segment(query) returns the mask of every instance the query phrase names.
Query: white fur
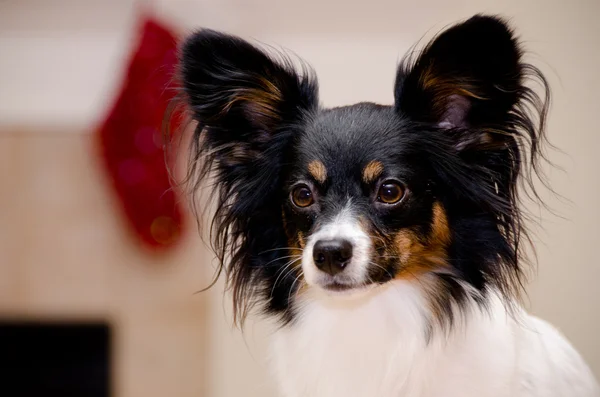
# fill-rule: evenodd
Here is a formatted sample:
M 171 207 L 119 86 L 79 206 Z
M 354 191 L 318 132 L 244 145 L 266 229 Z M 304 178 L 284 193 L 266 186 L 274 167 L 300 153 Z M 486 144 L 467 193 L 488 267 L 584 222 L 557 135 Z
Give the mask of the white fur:
M 499 298 L 491 293 L 489 310 L 483 312 L 474 306 L 448 335 L 438 330 L 430 341 L 426 340 L 426 302 L 418 283 L 396 280 L 355 297 L 338 297 L 325 295 L 310 287 L 299 298 L 299 316 L 296 322 L 279 330 L 273 337 L 273 366 L 284 397 L 539 397 L 600 397 L 600 391 L 590 371 L 576 351 L 551 325 L 519 311 L 509 316 Z
M 371 254 L 371 241 L 369 237 L 360 227 L 353 215 L 350 208 L 350 202 L 348 202 L 344 208 L 338 213 L 332 221 L 324 225 L 308 239 L 307 243 L 303 251 L 302 268 L 306 282 L 310 285 L 322 285 L 334 280 L 346 284 L 360 284 L 365 283 L 366 279 L 369 261 Z M 344 239 L 350 242 L 353 247 L 353 253 L 350 262 L 343 272 L 333 277 L 318 270 L 314 265 L 312 256 L 314 244 L 320 240 L 328 240 L 330 239 Z
M 324 225 L 308 239 L 302 259 L 302 267 L 306 285 L 296 297 L 296 321 L 275 332 L 273 340 L 273 367 L 285 397 L 598 397 L 600 392 L 592 374 L 579 355 L 553 327 L 517 308 L 509 314 L 499 296 L 492 291 L 486 295 L 487 303 L 485 311 L 473 301 L 467 304 L 449 332 L 436 328 L 423 286 L 432 284 L 425 278 L 416 281 L 394 280 L 385 284 L 343 292 L 325 291 L 324 286 L 333 281 L 358 285 L 367 282 L 367 270 L 372 252 L 371 238 L 361 229 L 348 204 L 330 223 Z M 353 243 L 353 256 L 345 271 L 333 277 L 318 270 L 312 260 L 312 248 L 317 240 L 343 238 Z M 433 324 L 433 333 L 426 327 Z

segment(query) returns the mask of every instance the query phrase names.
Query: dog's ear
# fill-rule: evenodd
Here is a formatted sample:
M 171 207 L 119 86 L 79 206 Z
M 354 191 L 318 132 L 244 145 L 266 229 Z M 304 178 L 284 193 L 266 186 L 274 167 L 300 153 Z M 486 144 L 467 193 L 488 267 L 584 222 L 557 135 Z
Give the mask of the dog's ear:
M 472 128 L 478 129 L 479 136 L 460 137 L 465 141 L 455 143 L 459 147 L 480 143 L 489 143 L 494 140 L 504 140 L 500 135 L 491 135 L 480 128 L 503 130 L 506 125 L 511 123 L 511 112 L 521 99 L 526 99 L 529 91 L 521 84 L 528 67 L 521 63 L 521 51 L 512 31 L 502 19 L 495 17 L 478 15 L 448 29 L 440 34 L 429 43 L 414 61 L 408 60 L 399 67 L 395 89 L 395 105 L 397 110 L 415 121 L 433 123 L 440 127 L 450 129 L 460 129 L 473 132 Z
M 212 243 L 219 260 L 219 272 L 225 270 L 229 285 L 232 289 L 234 305 L 234 319 L 242 323 L 248 311 L 261 295 L 267 305 L 274 305 L 273 292 L 258 281 L 273 276 L 280 265 L 282 248 L 288 245 L 282 218 L 280 197 L 282 193 L 283 168 L 290 160 L 294 139 L 302 124 L 318 107 L 316 80 L 308 67 L 304 66 L 300 75 L 294 68 L 291 60 L 283 56 L 272 56 L 240 38 L 208 30 L 202 30 L 188 37 L 180 51 L 180 77 L 185 99 L 197 124 L 191 142 L 191 153 L 186 181 L 194 196 L 200 189 L 201 184 L 210 174 L 215 200 L 215 212 L 211 224 Z
M 491 282 L 507 297 L 519 292 L 524 279 L 521 263 L 523 252 L 522 238 L 528 238 L 521 209 L 520 192 L 538 198 L 535 181 L 546 182 L 539 166 L 539 159 L 545 159 L 541 150 L 545 140 L 545 124 L 550 98 L 550 91 L 546 79 L 538 68 L 523 62 L 521 48 L 514 34 L 505 21 L 498 17 L 477 15 L 440 33 L 415 57 L 410 57 L 401 64 L 398 71 L 395 89 L 395 108 L 400 116 L 409 120 L 416 133 L 421 133 L 425 147 L 438 181 L 451 189 L 444 189 L 443 194 L 456 200 L 458 212 L 463 210 L 465 225 L 474 220 L 492 225 L 488 231 L 464 239 L 472 242 L 464 251 L 480 252 L 473 263 L 465 262 L 461 266 L 478 270 L 482 278 Z M 466 226 L 463 231 L 467 234 L 480 229 Z
M 203 127 L 207 127 L 205 137 L 207 145 L 220 148 L 220 160 L 238 163 L 253 160 L 253 156 L 257 155 L 284 127 L 293 123 L 306 112 L 317 106 L 317 85 L 310 75 L 300 75 L 295 72 L 290 62 L 282 58 L 281 62 L 276 61 L 261 50 L 240 38 L 209 30 L 201 30 L 188 38 L 183 45 L 180 56 L 182 84 L 194 117 Z

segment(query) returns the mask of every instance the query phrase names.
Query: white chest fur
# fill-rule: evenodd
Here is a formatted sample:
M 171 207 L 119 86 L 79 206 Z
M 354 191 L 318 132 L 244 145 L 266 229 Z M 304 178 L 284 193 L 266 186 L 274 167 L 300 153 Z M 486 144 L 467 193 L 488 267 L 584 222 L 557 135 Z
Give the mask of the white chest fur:
M 450 336 L 446 336 L 440 329 L 428 343 L 426 339 L 426 303 L 418 288 L 406 281 L 395 281 L 354 300 L 334 300 L 308 292 L 302 300 L 297 322 L 278 331 L 273 338 L 273 366 L 285 397 L 460 397 L 596 396 L 597 390 L 590 372 L 576 353 L 560 335 L 549 326 L 524 314 L 518 323 L 506 314 L 502 304 L 493 297 L 490 302 L 490 310 L 484 313 L 475 308 L 466 314 L 466 323 L 454 328 Z M 552 362 L 557 355 L 568 362 L 566 372 L 562 367 L 566 364 Z M 573 382 L 577 383 L 579 394 L 573 394 Z

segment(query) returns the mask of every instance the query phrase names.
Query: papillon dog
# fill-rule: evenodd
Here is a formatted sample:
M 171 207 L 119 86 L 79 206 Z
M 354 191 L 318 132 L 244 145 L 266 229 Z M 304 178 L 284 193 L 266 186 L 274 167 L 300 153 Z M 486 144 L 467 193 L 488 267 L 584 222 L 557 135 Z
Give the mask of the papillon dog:
M 196 189 L 208 179 L 214 182 L 215 211 L 211 226 L 214 247 L 232 293 L 236 320 L 242 322 L 252 308 L 257 308 L 280 324 L 272 338 L 272 367 L 283 397 L 588 397 L 600 395 L 593 373 L 568 341 L 551 325 L 526 313 L 518 302 L 527 274 L 523 250 L 527 237 L 520 193 L 538 176 L 549 97 L 548 83 L 539 70 L 523 61 L 523 48 L 505 20 L 495 16 L 476 15 L 441 32 L 418 52 L 413 52 L 398 66 L 392 107 L 368 102 L 328 109 L 319 106 L 317 78 L 307 64 L 263 49 L 239 37 L 203 29 L 187 37 L 180 50 L 180 79 L 183 96 L 195 124 L 188 178 Z

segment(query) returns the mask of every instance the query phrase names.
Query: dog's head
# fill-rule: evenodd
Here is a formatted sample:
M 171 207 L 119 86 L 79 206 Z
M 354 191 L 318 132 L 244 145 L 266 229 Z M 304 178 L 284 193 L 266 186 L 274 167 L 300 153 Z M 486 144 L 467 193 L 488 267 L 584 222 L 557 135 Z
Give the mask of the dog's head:
M 205 29 L 187 38 L 181 53 L 181 79 L 189 108 L 198 124 L 192 146 L 191 174 L 200 179 L 210 174 L 216 180 L 217 210 L 214 220 L 214 241 L 232 288 L 239 315 L 253 302 L 264 302 L 266 310 L 288 320 L 293 317 L 295 297 L 305 289 L 315 289 L 335 299 L 399 279 L 411 280 L 427 287 L 433 305 L 442 313 L 466 298 L 469 290 L 483 292 L 491 286 L 508 296 L 520 285 L 522 275 L 519 243 L 523 228 L 516 187 L 525 162 L 535 166 L 547 104 L 525 85 L 528 77 L 537 78 L 547 90 L 545 80 L 536 69 L 523 63 L 520 46 L 505 22 L 495 17 L 476 16 L 441 33 L 416 56 L 405 60 L 399 67 L 394 88 L 395 100 L 393 107 L 367 103 L 332 109 L 319 107 L 317 80 L 306 66 L 299 73 L 288 59 L 271 55 L 239 38 Z

